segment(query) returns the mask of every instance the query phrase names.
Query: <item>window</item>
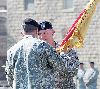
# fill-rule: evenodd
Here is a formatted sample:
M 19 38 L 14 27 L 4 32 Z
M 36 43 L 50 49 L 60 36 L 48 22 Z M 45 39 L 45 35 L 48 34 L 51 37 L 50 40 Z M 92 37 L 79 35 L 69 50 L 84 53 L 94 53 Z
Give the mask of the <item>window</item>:
M 8 10 L 7 9 L 7 0 L 0 0 L 0 11 Z
M 7 35 L 7 31 L 6 26 L 7 28 L 6 23 L 6 18 L 4 17 L 0 17 L 0 36 L 6 36 Z
M 0 6 L 0 10 L 6 10 L 8 8 L 5 6 Z
M 34 8 L 34 0 L 24 0 L 24 10 L 32 11 Z
M 68 9 L 73 8 L 73 0 L 64 0 L 64 9 Z
M 6 80 L 5 69 L 6 60 L 7 56 L 6 58 L 7 53 L 6 55 L 7 49 L 7 27 L 6 29 L 7 25 L 6 23 L 7 19 L 4 17 L 0 17 L 0 43 L 1 41 L 0 46 L 0 81 L 5 81 Z M 0 14 L 1 14 L 1 13 L 0 12 Z

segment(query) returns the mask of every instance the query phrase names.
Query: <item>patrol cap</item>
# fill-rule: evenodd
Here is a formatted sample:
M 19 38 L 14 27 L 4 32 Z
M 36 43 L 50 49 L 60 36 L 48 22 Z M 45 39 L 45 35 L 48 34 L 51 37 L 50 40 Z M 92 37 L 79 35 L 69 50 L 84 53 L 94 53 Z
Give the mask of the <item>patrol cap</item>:
M 44 21 L 40 23 L 39 26 L 39 32 L 41 30 L 52 29 L 53 28 L 51 23 L 47 21 Z

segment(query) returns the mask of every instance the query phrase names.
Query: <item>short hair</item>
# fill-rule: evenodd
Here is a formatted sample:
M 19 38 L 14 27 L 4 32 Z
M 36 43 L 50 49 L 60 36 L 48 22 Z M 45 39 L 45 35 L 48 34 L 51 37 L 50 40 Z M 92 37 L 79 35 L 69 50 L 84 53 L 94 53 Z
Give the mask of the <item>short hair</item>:
M 85 64 L 81 62 L 80 65 L 82 64 L 83 65 Z
M 90 62 L 90 64 L 94 64 L 94 62 Z
M 26 18 L 23 22 L 23 28 L 25 32 L 32 32 L 33 30 L 37 30 L 39 26 L 38 22 L 37 22 L 34 20 L 30 18 Z

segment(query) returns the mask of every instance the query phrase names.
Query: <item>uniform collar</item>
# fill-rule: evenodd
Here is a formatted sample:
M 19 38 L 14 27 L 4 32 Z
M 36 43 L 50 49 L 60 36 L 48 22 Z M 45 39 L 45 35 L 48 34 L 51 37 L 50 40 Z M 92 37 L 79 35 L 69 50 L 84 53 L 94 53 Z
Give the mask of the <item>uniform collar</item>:
M 31 35 L 25 35 L 24 38 L 35 38 Z

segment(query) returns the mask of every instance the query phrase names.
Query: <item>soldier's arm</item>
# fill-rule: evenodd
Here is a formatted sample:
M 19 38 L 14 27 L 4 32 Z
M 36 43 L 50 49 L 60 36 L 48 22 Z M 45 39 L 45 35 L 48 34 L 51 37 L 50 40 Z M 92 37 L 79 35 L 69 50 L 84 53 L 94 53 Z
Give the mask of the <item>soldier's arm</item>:
M 95 68 L 89 79 L 89 82 L 95 82 L 97 80 L 98 72 Z
M 96 81 L 93 79 L 97 77 L 95 75 L 96 73 L 94 70 L 91 74 L 91 71 L 89 74 L 89 70 L 87 70 L 83 79 L 84 79 L 85 84 L 88 86 L 90 84 L 92 84 L 90 83 Z M 90 74 L 89 76 L 87 75 Z M 88 77 L 87 78 L 87 76 L 88 76 Z
M 45 52 L 45 56 L 46 56 L 48 61 L 50 65 L 53 69 L 53 70 L 58 72 L 58 76 L 60 74 L 66 76 L 67 76 L 67 68 L 65 67 L 65 63 L 63 62 L 63 58 L 58 54 L 57 53 L 55 49 L 54 49 L 49 45 L 44 42 L 44 43 L 40 45 L 42 45 Z
M 65 64 L 66 67 L 68 71 L 68 74 L 69 72 L 71 76 L 73 76 L 77 75 L 78 68 L 80 63 L 78 57 L 78 56 L 75 50 L 71 49 L 71 50 L 68 51 L 70 52 L 64 53 L 65 52 L 61 53 L 62 58 L 63 57 Z
M 12 87 L 13 83 L 13 81 L 14 69 L 16 58 L 18 56 L 14 55 L 13 54 L 11 51 L 7 51 L 7 55 L 6 66 L 5 70 L 6 72 L 6 77 L 9 85 Z M 13 51 L 13 50 L 12 49 L 12 51 Z

